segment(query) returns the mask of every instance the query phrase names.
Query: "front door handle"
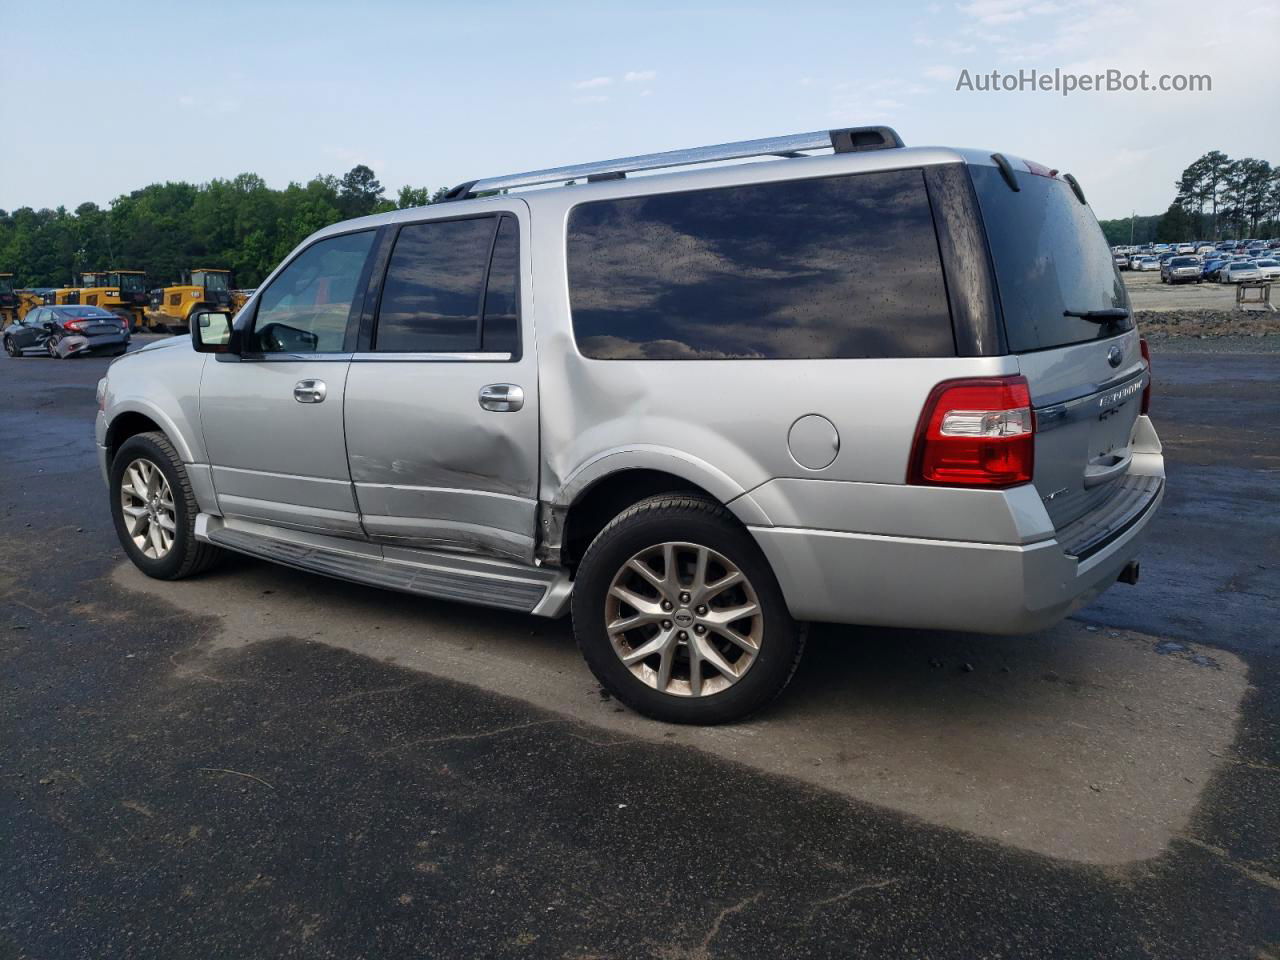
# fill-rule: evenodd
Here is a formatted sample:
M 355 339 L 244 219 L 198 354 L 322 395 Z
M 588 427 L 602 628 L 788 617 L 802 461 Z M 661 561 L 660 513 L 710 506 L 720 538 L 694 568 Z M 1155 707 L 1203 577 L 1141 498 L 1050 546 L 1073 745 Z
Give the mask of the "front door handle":
M 520 410 L 524 404 L 524 393 L 521 387 L 513 384 L 492 384 L 482 387 L 479 393 L 479 403 L 483 409 L 495 412 L 512 412 Z
M 326 384 L 322 380 L 310 379 L 305 379 L 300 381 L 295 385 L 293 393 L 295 400 L 300 403 L 319 403 L 324 400 L 327 392 Z

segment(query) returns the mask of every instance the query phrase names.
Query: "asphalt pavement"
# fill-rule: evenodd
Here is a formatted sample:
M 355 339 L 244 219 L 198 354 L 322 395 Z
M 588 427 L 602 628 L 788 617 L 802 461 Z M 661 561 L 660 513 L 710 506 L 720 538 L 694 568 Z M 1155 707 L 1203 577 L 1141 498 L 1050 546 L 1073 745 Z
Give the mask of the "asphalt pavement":
M 93 455 L 94 386 L 108 361 L 0 360 L 0 958 L 393 957 L 669 958 L 895 957 L 1280 957 L 1280 388 L 1280 355 L 1183 351 L 1155 355 L 1154 417 L 1166 447 L 1170 485 L 1135 587 L 1118 586 L 1053 631 L 1017 639 L 822 626 L 786 698 L 751 723 L 712 730 L 667 727 L 630 715 L 601 692 L 575 654 L 567 624 L 405 597 L 238 559 L 185 584 L 147 581 L 122 559 Z

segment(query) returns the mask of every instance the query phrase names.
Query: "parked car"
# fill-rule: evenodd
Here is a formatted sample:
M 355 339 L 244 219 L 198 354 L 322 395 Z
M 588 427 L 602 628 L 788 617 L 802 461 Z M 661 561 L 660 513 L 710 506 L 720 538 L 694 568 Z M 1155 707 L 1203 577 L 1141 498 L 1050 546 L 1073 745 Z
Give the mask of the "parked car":
M 130 339 L 128 321 L 104 309 L 90 306 L 43 306 L 29 312 L 24 319 L 8 326 L 3 333 L 3 344 L 7 353 L 14 357 L 42 352 L 59 359 L 96 353 L 123 354 L 127 349 Z
M 1161 261 L 1159 257 L 1151 256 L 1141 258 L 1137 268 L 1140 271 L 1161 271 Z
M 1213 258 L 1205 261 L 1202 266 L 1201 273 L 1202 280 L 1217 281 L 1219 270 L 1226 261 L 1220 258 Z
M 1263 280 L 1273 280 L 1280 276 L 1280 260 L 1268 257 L 1258 259 L 1255 262 Z
M 1121 253 L 1115 253 L 1113 256 L 1113 261 L 1118 270 L 1127 270 L 1129 267 L 1130 258 L 1127 254 Z
M 1236 283 L 1250 281 L 1256 281 L 1262 279 L 1262 274 L 1254 260 L 1242 259 L 1225 264 L 1219 271 L 1218 277 L 1219 283 Z
M 1161 281 L 1168 283 L 1193 282 L 1200 282 L 1200 260 L 1193 256 L 1177 256 L 1168 259 L 1161 264 Z
M 986 152 L 907 147 L 884 127 L 809 134 L 470 181 L 438 203 L 333 225 L 307 238 L 265 281 L 237 316 L 207 312 L 191 325 L 191 338 L 154 343 L 113 364 L 102 381 L 95 439 L 122 549 L 145 574 L 168 580 L 193 575 L 227 549 L 358 582 L 553 617 L 571 610 L 579 647 L 601 684 L 637 711 L 668 721 L 707 723 L 734 720 L 772 700 L 796 669 L 808 620 L 1018 634 L 1053 624 L 1116 582 L 1137 579 L 1136 554 L 1164 492 L 1164 464 L 1148 412 L 1151 373 L 1122 281 L 1080 184 L 1036 164 Z M 669 166 L 818 149 L 836 152 L 640 176 L 617 176 Z

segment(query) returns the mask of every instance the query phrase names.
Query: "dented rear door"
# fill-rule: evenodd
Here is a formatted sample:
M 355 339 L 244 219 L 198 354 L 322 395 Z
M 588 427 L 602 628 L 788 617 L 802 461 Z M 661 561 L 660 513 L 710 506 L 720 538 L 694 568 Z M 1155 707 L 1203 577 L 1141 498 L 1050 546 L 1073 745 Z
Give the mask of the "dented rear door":
M 478 216 L 444 216 L 395 224 L 381 279 L 376 320 L 350 366 L 344 412 L 348 458 L 364 531 L 370 538 L 386 544 L 464 552 L 525 561 L 533 561 L 538 479 L 538 383 L 532 331 L 527 205 L 515 198 Z

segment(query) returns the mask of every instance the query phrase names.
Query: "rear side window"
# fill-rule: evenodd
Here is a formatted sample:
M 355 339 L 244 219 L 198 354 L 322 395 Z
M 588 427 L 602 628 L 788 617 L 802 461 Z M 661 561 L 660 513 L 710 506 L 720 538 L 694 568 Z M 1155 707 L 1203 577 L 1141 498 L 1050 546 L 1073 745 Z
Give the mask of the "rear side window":
M 1104 236 L 1090 208 L 1079 202 L 1067 182 L 1028 173 L 1014 173 L 1020 190 L 1012 191 L 995 166 L 970 165 L 991 251 L 1010 351 L 1017 353 L 1062 346 L 1113 336 L 1133 327 L 1132 319 L 1099 323 L 1065 315 L 1066 311 L 1079 312 L 1130 307 L 1127 295 Z
M 494 217 L 413 224 L 400 229 L 388 267 L 377 325 L 375 349 L 380 352 L 457 352 L 478 350 L 481 295 L 495 224 Z
M 595 359 L 776 359 L 953 356 L 955 349 L 936 235 L 921 170 L 902 170 L 591 202 L 574 207 L 569 218 L 567 243 L 568 273 L 574 334 L 581 353 Z
M 502 218 L 495 240 L 484 304 L 481 351 L 519 354 L 519 322 L 518 225 L 514 217 L 507 216 Z
M 379 352 L 444 353 L 473 352 L 518 353 L 518 226 L 513 216 L 487 216 L 469 219 L 427 222 L 405 226 L 399 232 L 387 269 L 376 328 L 374 349 Z

